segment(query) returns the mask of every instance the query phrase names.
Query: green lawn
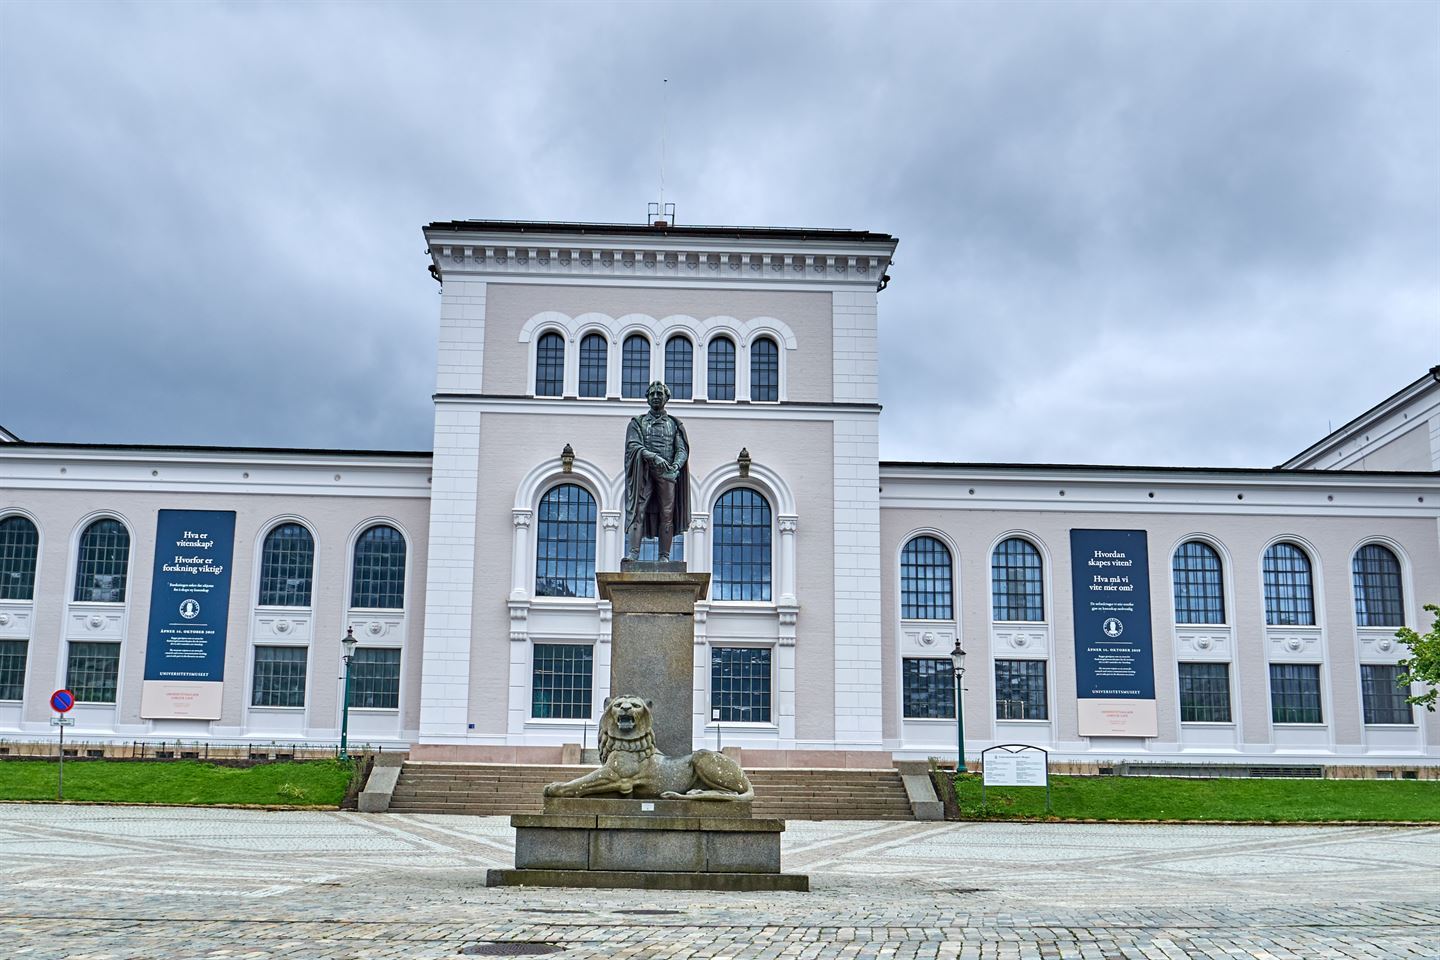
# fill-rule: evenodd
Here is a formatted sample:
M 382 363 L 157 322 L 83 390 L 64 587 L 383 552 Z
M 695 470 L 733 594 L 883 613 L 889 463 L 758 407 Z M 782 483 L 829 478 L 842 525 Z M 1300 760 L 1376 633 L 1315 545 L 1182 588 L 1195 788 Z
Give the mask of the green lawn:
M 199 805 L 212 804 L 244 804 L 337 807 L 343 798 L 352 775 L 352 766 L 335 761 L 281 762 L 244 767 L 226 767 L 190 760 L 166 761 L 124 761 L 88 760 L 65 762 L 64 793 L 66 800 Z M 53 760 L 0 760 L 0 800 L 56 800 L 57 763 Z
M 1364 821 L 1440 822 L 1440 781 L 1364 780 L 1221 779 L 1209 780 L 1149 777 L 1051 777 L 1052 819 L 1123 820 L 1218 820 L 1283 822 Z M 987 792 L 987 812 L 981 812 L 981 778 L 975 773 L 957 779 L 957 796 L 965 819 L 1046 819 L 1044 788 L 991 787 Z

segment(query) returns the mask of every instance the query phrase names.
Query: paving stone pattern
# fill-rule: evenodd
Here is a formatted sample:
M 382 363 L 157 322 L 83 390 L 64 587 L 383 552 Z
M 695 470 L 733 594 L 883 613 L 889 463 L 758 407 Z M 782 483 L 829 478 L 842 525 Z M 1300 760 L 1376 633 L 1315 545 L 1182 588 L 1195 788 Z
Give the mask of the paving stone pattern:
M 1273 960 L 1440 958 L 1440 828 L 1169 826 L 795 822 L 785 834 L 784 869 L 812 875 L 812 893 L 740 894 L 484 888 L 485 869 L 512 865 L 513 835 L 505 818 L 0 804 L 0 959 L 59 960 L 443 958 L 482 942 L 554 944 L 565 949 L 553 957 L 673 960 L 1046 960 L 1050 958 L 1267 958 Z

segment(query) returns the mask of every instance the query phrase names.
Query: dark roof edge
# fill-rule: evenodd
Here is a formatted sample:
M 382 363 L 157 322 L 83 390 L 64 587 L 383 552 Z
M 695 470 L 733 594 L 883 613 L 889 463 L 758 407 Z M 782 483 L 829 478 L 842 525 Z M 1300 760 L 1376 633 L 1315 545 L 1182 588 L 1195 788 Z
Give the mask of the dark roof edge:
M 322 448 L 255 447 L 176 444 L 136 444 L 76 443 L 45 441 L 17 441 L 0 448 L 0 454 L 9 449 L 76 450 L 97 450 L 109 452 L 137 451 L 142 452 L 182 452 L 297 455 L 339 457 L 433 458 L 432 451 L 370 450 L 346 450 Z
M 1374 404 L 1355 417 L 1325 435 L 1284 462 L 1289 463 L 1313 457 L 1333 439 L 1358 427 L 1362 422 L 1411 393 L 1417 392 L 1426 385 L 1427 381 L 1440 383 L 1440 364 L 1433 366 L 1423 375 L 1384 399 Z
M 868 231 L 834 228 L 797 228 L 749 226 L 672 225 L 661 227 L 644 224 L 594 223 L 550 221 L 461 220 L 431 222 L 424 230 L 487 232 L 525 234 L 568 233 L 603 236 L 651 234 L 659 236 L 732 238 L 737 239 L 814 240 L 868 243 L 895 243 L 898 239 L 888 234 Z
M 1373 471 L 1265 468 L 1095 464 L 947 462 L 937 461 L 895 461 L 881 460 L 879 469 L 992 470 L 1036 471 L 1190 473 L 1212 475 L 1243 475 L 1302 478 L 1306 479 L 1331 478 L 1338 480 L 1368 477 L 1392 477 L 1440 479 L 1440 471 Z

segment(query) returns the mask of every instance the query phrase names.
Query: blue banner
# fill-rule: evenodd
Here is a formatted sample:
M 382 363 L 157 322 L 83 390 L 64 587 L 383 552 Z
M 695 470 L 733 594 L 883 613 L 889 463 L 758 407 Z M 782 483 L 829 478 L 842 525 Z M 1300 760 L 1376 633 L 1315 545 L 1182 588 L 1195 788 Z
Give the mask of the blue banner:
M 1080 703 L 1080 735 L 1120 735 L 1153 736 L 1155 694 L 1147 538 L 1145 530 L 1074 530 L 1070 531 L 1077 697 Z M 1113 701 L 1149 701 L 1142 710 L 1138 704 L 1128 707 Z
M 219 683 L 223 682 L 236 513 L 231 511 L 159 510 L 158 517 L 145 666 L 146 689 L 142 704 L 142 716 L 149 718 L 219 718 Z

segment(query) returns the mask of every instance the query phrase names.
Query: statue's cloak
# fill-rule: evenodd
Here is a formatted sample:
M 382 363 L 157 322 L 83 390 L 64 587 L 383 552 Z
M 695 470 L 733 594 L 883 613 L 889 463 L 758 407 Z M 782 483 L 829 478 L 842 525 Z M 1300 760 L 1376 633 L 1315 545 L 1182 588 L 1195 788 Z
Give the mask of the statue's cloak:
M 627 428 L 625 452 L 625 518 L 627 531 L 635 514 L 641 486 L 647 482 L 647 467 L 642 454 L 644 447 L 644 436 L 641 426 L 643 414 L 632 418 Z M 684 443 L 686 458 L 676 478 L 672 514 L 674 535 L 679 535 L 687 532 L 690 522 L 689 470 L 688 454 L 689 448 L 688 436 L 681 420 L 666 413 L 676 426 L 679 441 Z M 642 537 L 658 537 L 660 526 L 660 502 L 658 497 L 652 495 L 647 505 L 646 514 L 642 521 Z

